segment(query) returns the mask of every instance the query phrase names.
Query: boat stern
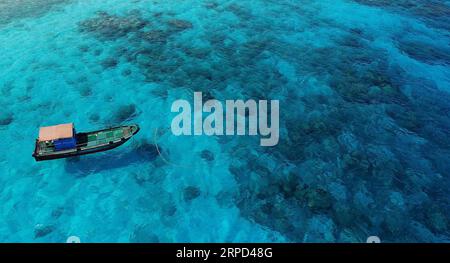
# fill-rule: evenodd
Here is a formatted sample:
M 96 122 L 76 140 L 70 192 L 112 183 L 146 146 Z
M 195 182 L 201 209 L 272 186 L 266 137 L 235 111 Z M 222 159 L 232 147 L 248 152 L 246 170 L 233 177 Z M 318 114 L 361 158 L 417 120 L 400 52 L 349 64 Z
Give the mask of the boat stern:
M 36 139 L 35 143 L 35 147 L 33 153 L 32 152 L 32 157 L 34 157 L 37 161 L 37 158 L 39 154 L 39 143 L 37 139 Z

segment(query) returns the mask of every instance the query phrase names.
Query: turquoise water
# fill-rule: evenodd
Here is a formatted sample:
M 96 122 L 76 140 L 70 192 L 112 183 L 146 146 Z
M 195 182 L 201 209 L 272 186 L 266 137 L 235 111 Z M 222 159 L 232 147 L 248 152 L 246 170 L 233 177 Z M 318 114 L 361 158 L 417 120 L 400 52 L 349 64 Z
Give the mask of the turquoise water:
M 450 2 L 417 0 L 388 1 L 376 0 L 293 0 L 217 1 L 30 0 L 22 1 L 0 0 L 0 138 L 0 242 L 64 242 L 72 234 L 87 242 L 364 242 L 368 236 L 377 235 L 385 242 L 450 242 L 450 216 Z M 194 91 L 203 91 L 205 98 L 228 99 L 280 99 L 280 142 L 276 147 L 261 148 L 258 137 L 226 136 L 173 136 L 170 130 L 172 102 L 181 98 L 191 100 Z M 142 129 L 135 139 L 112 151 L 78 158 L 36 163 L 31 156 L 39 126 L 73 122 L 80 132 L 122 123 L 138 123 Z

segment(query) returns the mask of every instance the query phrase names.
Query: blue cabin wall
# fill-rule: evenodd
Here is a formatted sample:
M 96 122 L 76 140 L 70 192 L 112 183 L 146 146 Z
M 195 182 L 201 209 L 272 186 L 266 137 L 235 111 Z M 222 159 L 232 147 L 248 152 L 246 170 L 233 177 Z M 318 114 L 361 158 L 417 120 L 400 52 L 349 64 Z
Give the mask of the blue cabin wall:
M 68 138 L 60 139 L 54 141 L 55 150 L 58 151 L 72 149 L 76 148 L 76 140 L 73 136 L 72 138 Z

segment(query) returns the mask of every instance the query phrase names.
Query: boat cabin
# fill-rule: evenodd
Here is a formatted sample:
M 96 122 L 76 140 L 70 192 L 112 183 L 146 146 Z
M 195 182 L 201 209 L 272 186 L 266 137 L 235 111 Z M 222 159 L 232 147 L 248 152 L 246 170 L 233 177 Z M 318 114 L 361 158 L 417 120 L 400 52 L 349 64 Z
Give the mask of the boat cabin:
M 77 144 L 76 134 L 75 129 L 73 123 L 69 123 L 67 124 L 62 124 L 53 126 L 41 127 L 39 131 L 39 136 L 38 140 L 39 144 L 43 144 L 48 147 L 53 145 L 55 151 L 60 151 L 72 149 L 76 148 Z

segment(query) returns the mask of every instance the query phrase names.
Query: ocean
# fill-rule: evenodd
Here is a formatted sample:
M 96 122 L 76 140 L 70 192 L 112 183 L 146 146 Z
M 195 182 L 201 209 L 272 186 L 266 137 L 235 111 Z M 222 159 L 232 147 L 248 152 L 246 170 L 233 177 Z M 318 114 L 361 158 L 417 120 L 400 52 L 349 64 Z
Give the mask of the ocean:
M 170 1 L 124 0 L 0 0 L 0 242 L 65 242 L 69 236 L 78 236 L 82 242 L 365 242 L 368 236 L 378 236 L 382 242 L 450 242 L 450 1 L 438 0 L 243 0 Z M 204 99 L 280 100 L 280 137 L 277 146 L 261 147 L 258 136 L 174 136 L 170 128 L 172 119 L 171 104 L 178 99 L 192 100 L 194 92 L 202 92 Z M 131 141 L 111 151 L 67 159 L 37 162 L 31 156 L 39 127 L 72 122 L 78 131 L 88 131 L 121 124 L 138 123 L 142 129 Z

